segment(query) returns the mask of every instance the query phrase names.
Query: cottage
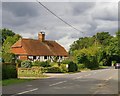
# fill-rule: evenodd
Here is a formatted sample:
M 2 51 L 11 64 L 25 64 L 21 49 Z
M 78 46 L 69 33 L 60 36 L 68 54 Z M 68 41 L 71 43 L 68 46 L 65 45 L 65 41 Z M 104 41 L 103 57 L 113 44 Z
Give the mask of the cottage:
M 38 60 L 41 61 L 45 61 L 50 60 L 52 62 L 55 57 L 57 57 L 59 62 L 60 62 L 66 58 L 67 58 L 68 54 L 66 50 L 63 48 L 65 47 L 63 47 L 55 41 L 47 40 L 45 40 L 45 34 L 44 32 L 40 32 L 39 34 L 38 32 L 38 40 L 32 39 L 21 38 L 21 39 L 17 41 L 13 46 L 12 44 L 11 51 L 18 56 L 18 59 L 25 60 L 29 60 L 34 61 Z

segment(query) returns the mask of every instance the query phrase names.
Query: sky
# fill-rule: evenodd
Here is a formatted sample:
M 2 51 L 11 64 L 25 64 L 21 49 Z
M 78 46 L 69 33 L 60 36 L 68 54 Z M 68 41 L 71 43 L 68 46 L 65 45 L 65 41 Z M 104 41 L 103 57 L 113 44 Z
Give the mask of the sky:
M 118 2 L 42 2 L 42 4 L 43 4 L 58 16 L 71 25 L 80 30 L 81 31 L 78 31 L 70 27 L 57 18 L 52 14 L 36 2 L 2 2 L 2 27 L 11 29 L 14 32 L 21 35 L 24 38 L 28 38 L 37 39 L 38 33 L 38 32 L 43 31 L 45 32 L 47 41 L 48 40 L 54 40 L 63 46 L 67 50 L 69 50 L 70 46 L 74 41 L 79 39 L 81 37 L 87 36 L 91 36 L 99 32 L 105 31 L 106 32 L 110 32 L 111 35 L 115 35 L 115 33 L 118 29 Z

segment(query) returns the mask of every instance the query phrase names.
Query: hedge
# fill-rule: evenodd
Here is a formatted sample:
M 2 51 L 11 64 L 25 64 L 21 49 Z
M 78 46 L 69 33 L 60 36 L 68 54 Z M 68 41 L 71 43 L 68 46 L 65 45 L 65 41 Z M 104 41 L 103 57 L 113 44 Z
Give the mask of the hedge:
M 7 65 L 3 64 L 2 67 L 2 79 L 16 78 L 17 78 L 17 73 L 16 66 L 14 65 L 9 64 L 11 65 Z
M 69 61 L 68 68 L 68 72 L 73 72 L 78 71 L 78 67 L 77 64 L 72 61 L 70 63 Z

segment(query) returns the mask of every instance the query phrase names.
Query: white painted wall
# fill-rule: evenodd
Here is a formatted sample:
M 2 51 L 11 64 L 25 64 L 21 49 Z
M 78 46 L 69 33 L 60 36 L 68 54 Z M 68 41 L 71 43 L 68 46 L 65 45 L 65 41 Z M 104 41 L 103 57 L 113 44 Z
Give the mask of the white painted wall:
M 38 60 L 39 61 L 45 61 L 50 60 L 52 63 L 53 61 L 54 56 L 47 56 L 47 59 L 44 58 L 44 56 L 36 56 L 36 59 L 34 61 Z M 62 56 L 62 59 L 61 56 L 59 56 L 58 62 L 62 62 L 62 60 L 63 60 L 67 57 Z M 33 59 L 33 56 L 28 56 L 28 58 Z

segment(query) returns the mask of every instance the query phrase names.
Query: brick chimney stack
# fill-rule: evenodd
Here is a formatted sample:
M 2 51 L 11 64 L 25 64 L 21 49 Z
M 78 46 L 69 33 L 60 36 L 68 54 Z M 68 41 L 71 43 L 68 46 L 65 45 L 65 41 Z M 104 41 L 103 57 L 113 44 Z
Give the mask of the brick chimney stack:
M 38 41 L 39 39 L 42 43 L 45 39 L 45 32 L 39 32 L 38 35 Z

